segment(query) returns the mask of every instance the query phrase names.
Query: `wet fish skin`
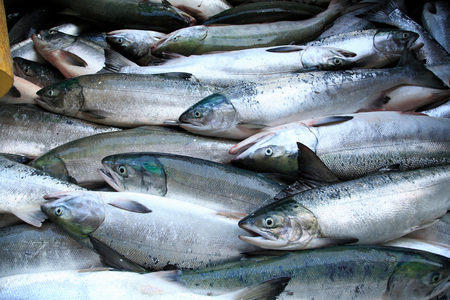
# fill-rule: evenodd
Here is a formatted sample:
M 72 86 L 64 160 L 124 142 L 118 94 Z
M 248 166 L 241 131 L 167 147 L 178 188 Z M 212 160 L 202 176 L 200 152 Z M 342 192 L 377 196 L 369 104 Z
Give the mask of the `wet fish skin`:
M 14 57 L 13 60 L 15 73 L 22 78 L 27 80 L 35 84 L 40 87 L 42 87 L 53 84 L 60 81 L 64 80 L 65 78 L 59 71 L 50 65 L 42 64 L 24 59 L 19 57 Z
M 436 1 L 434 2 L 428 2 L 424 4 L 422 13 L 421 18 L 423 27 L 428 30 L 435 40 L 439 42 L 449 54 L 450 52 L 450 32 L 448 29 L 449 23 L 448 19 L 450 16 L 450 7 L 447 1 Z
M 73 184 L 57 179 L 37 169 L 0 157 L 0 169 L 1 185 L 3 196 L 0 205 L 0 213 L 4 213 L 13 214 L 24 221 L 39 228 L 42 222 L 46 219 L 45 215 L 39 210 L 40 204 L 44 201 L 43 196 L 49 193 L 66 190 L 81 190 L 82 188 Z
M 386 102 L 386 91 L 402 85 L 413 85 L 430 87 L 444 90 L 448 89 L 442 81 L 436 78 L 432 72 L 424 68 L 423 64 L 412 57 L 406 51 L 398 66 L 394 68 L 349 70 L 339 71 L 317 71 L 283 76 L 260 83 L 249 83 L 233 86 L 211 95 L 203 99 L 184 112 L 179 119 L 181 127 L 194 133 L 232 139 L 245 139 L 265 127 L 275 126 L 291 122 L 330 115 L 383 109 Z M 405 66 L 407 56 L 411 58 Z M 272 99 L 279 99 L 276 103 Z
M 180 269 L 203 267 L 240 259 L 244 252 L 255 251 L 259 248 L 240 241 L 237 236 L 242 231 L 237 226 L 236 214 L 229 215 L 186 202 L 147 194 L 123 192 L 119 193 L 113 192 L 64 192 L 45 196 L 49 201 L 41 205 L 42 211 L 54 222 L 82 244 L 100 251 L 96 244 L 100 243 L 142 267 L 154 270 L 161 270 L 167 265 L 172 265 Z M 178 216 L 168 224 L 167 221 L 174 215 Z
M 2 129 L 0 133 L 0 138 L 3 142 L 0 146 L 0 152 L 20 154 L 35 157 L 39 156 L 56 147 L 64 144 L 76 139 L 105 132 L 118 131 L 122 129 L 97 124 L 77 119 L 54 114 L 43 110 L 34 105 L 29 106 L 6 104 L 0 104 L 0 125 Z
M 260 174 L 231 166 L 186 156 L 161 153 L 129 153 L 109 156 L 101 160 L 107 175 L 102 177 L 118 191 L 124 191 L 151 194 L 189 202 L 219 211 L 249 213 L 260 206 L 273 202 L 273 197 L 286 186 L 270 180 Z
M 12 276 L 18 274 L 37 273 L 49 271 L 70 270 L 74 270 L 103 267 L 103 265 L 100 261 L 100 257 L 92 251 L 82 246 L 66 234 L 62 229 L 50 222 L 44 222 L 40 228 L 34 227 L 27 224 L 15 225 L 0 229 L 0 252 L 2 257 L 0 277 Z
M 163 52 L 172 52 L 187 56 L 192 55 L 201 54 L 213 51 L 226 51 L 260 47 L 267 47 L 279 45 L 287 45 L 294 41 L 297 44 L 303 43 L 312 40 L 321 32 L 325 25 L 331 22 L 338 17 L 349 4 L 347 0 L 338 0 L 331 3 L 327 10 L 310 19 L 298 21 L 283 21 L 264 24 L 229 25 L 223 26 L 212 26 L 198 25 L 178 30 L 171 33 L 152 45 L 152 54 L 156 56 L 161 56 Z
M 366 30 L 362 30 L 347 32 L 320 39 L 306 43 L 306 45 L 323 46 L 341 48 L 356 53 L 356 56 L 348 59 L 355 63 L 355 68 L 367 69 L 372 68 L 381 68 L 398 61 L 404 49 L 409 49 L 419 36 L 418 34 L 412 31 L 392 29 L 370 29 Z
M 253 257 L 233 263 L 196 270 L 183 270 L 180 276 L 180 280 L 197 293 L 214 295 L 232 287 L 236 289 L 251 283 L 260 281 L 273 276 L 290 276 L 291 280 L 283 293 L 279 296 L 279 300 L 298 299 L 409 299 L 429 299 L 448 287 L 448 270 L 449 262 L 447 258 L 422 251 L 416 251 L 391 247 L 369 246 L 341 246 L 320 249 L 297 251 L 265 257 Z M 440 274 L 438 282 L 433 284 L 430 280 L 434 274 Z
M 298 160 L 298 148 L 296 142 L 300 142 L 313 151 L 338 178 L 345 180 L 357 178 L 382 169 L 388 169 L 405 170 L 449 164 L 448 155 L 450 148 L 450 141 L 446 137 L 446 129 L 450 124 L 450 120 L 419 115 L 405 114 L 395 112 L 383 111 L 381 112 L 370 112 L 344 115 L 353 119 L 336 124 L 332 123 L 316 126 L 321 120 L 327 120 L 327 117 L 290 123 L 267 129 L 239 143 L 230 149 L 230 154 L 239 154 L 230 162 L 236 166 L 260 172 L 274 172 L 294 176 L 302 176 L 299 172 L 299 164 L 307 163 Z
M 445 214 L 450 206 L 450 198 L 448 193 L 450 176 L 450 165 L 432 168 L 372 175 L 350 181 L 330 185 L 303 192 L 292 197 L 276 202 L 258 210 L 240 221 L 239 226 L 247 231 L 261 235 L 256 237 L 240 236 L 242 240 L 264 248 L 282 250 L 296 250 L 323 247 L 343 243 L 353 242 L 357 244 L 377 244 L 401 237 L 413 231 L 430 225 Z
M 99 183 L 103 183 L 104 179 L 98 174 L 97 170 L 102 168 L 101 160 L 106 156 L 119 153 L 134 152 L 163 152 L 184 155 L 201 158 L 213 161 L 225 163 L 229 162 L 233 156 L 228 153 L 229 148 L 236 143 L 228 140 L 207 138 L 193 135 L 175 130 L 166 129 L 162 127 L 140 127 L 113 133 L 101 134 L 76 140 L 54 148 L 33 161 L 31 165 L 48 173 L 60 178 L 69 177 L 74 179 L 78 184 Z

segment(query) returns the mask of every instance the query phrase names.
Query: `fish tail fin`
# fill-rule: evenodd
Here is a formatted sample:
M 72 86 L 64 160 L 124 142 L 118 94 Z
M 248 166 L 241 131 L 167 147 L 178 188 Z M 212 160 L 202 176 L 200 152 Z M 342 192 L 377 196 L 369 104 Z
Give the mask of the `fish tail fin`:
M 263 282 L 237 291 L 233 293 L 227 294 L 231 299 L 254 300 L 258 299 L 263 300 L 275 300 L 279 294 L 283 292 L 291 278 L 289 277 L 280 277 L 282 278 L 277 278 L 269 280 Z
M 433 88 L 438 89 L 448 89 L 448 86 L 437 76 L 433 72 L 427 68 L 421 60 L 419 60 L 414 52 L 407 49 L 406 48 L 403 52 L 397 67 L 404 67 L 410 70 L 412 75 L 411 81 L 407 84 L 421 86 Z
M 41 227 L 43 221 L 44 222 L 47 218 L 47 217 L 41 210 L 39 206 L 37 207 L 20 210 L 14 211 L 13 214 L 25 222 L 32 225 L 36 227 Z
M 399 9 L 403 12 L 406 12 L 406 8 L 405 4 L 403 0 L 388 0 L 384 2 L 376 5 L 375 5 L 370 9 L 356 16 L 369 21 L 387 24 L 389 25 L 396 26 L 396 23 L 391 20 L 389 16 L 395 9 Z
M 105 67 L 97 73 L 120 73 L 122 67 L 130 66 L 137 67 L 138 65 L 125 57 L 119 53 L 115 51 L 107 49 L 105 49 Z

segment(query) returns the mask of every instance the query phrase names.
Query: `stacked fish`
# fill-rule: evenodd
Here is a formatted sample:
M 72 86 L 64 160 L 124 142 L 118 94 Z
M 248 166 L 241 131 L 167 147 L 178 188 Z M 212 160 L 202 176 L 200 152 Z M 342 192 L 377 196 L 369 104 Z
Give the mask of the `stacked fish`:
M 450 247 L 448 211 L 450 207 L 450 121 L 448 117 L 450 93 L 449 5 L 445 2 L 420 3 L 421 18 L 400 0 L 376 1 L 278 1 L 204 1 L 114 0 L 89 1 L 49 0 L 16 23 L 9 31 L 16 78 L 12 89 L 0 101 L 0 134 L 3 140 L 0 161 L 2 188 L 0 242 L 0 299 L 96 299 L 132 297 L 142 299 L 314 299 L 447 299 L 450 283 Z M 30 25 L 38 14 L 60 23 Z M 14 13 L 14 4 L 6 2 L 6 12 Z M 62 11 L 71 17 L 56 15 Z

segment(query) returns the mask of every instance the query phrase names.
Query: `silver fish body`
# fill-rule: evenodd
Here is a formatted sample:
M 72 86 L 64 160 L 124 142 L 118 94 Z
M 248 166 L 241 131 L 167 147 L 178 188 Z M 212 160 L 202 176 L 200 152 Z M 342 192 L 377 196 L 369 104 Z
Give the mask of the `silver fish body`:
M 95 192 L 66 192 L 47 195 L 46 199 L 52 200 L 41 205 L 42 211 L 54 222 L 66 231 L 79 242 L 97 250 L 96 243 L 100 243 L 118 253 L 142 267 L 155 270 L 161 270 L 168 264 L 182 269 L 203 267 L 241 259 L 243 252 L 254 251 L 259 248 L 240 241 L 237 236 L 242 230 L 236 226 L 237 219 L 229 217 L 225 214 L 186 202 L 157 196 L 137 193 Z
M 241 220 L 238 226 L 253 233 L 260 234 L 256 237 L 240 236 L 242 240 L 264 248 L 284 250 L 296 250 L 329 246 L 338 243 L 375 244 L 382 243 L 405 235 L 411 232 L 430 225 L 434 223 L 445 214 L 450 206 L 449 186 L 450 174 L 450 166 L 444 166 L 408 171 L 369 175 L 362 178 L 330 185 L 303 192 L 292 197 L 277 202 L 260 209 Z
M 228 140 L 206 138 L 160 127 L 141 127 L 133 129 L 96 135 L 76 140 L 54 148 L 33 161 L 31 165 L 57 177 L 73 178 L 78 184 L 99 183 L 103 183 L 104 179 L 98 174 L 97 170 L 102 168 L 101 160 L 106 156 L 119 153 L 132 152 L 162 152 L 185 155 L 201 158 L 213 161 L 225 163 L 230 161 L 232 157 L 228 152 L 229 148 L 235 143 Z

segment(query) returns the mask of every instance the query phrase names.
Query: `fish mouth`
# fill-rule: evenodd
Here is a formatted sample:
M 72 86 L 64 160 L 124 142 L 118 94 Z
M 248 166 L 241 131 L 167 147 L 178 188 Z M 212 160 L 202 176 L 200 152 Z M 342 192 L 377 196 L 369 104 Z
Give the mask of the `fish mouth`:
M 45 108 L 55 109 L 56 107 L 50 102 L 44 98 L 40 97 L 37 97 L 34 99 L 37 104 L 42 107 Z
M 274 234 L 270 232 L 262 231 L 246 222 L 239 222 L 239 227 L 243 229 L 253 236 L 249 236 L 239 235 L 238 238 L 243 241 L 250 244 L 258 246 L 262 248 L 271 249 L 281 249 L 285 247 L 288 243 L 284 240 L 280 239 Z
M 117 191 L 120 192 L 124 192 L 125 190 L 124 186 L 123 185 L 114 175 L 115 174 L 107 171 L 108 170 L 102 169 L 97 169 L 97 170 L 104 180 L 113 188 Z
M 237 157 L 233 158 L 233 160 L 243 158 L 240 156 L 244 156 L 246 151 L 255 145 L 264 143 L 271 139 L 275 134 L 276 133 L 270 133 L 260 132 L 250 137 L 230 148 L 229 153 L 229 154 L 234 155 L 238 155 Z

